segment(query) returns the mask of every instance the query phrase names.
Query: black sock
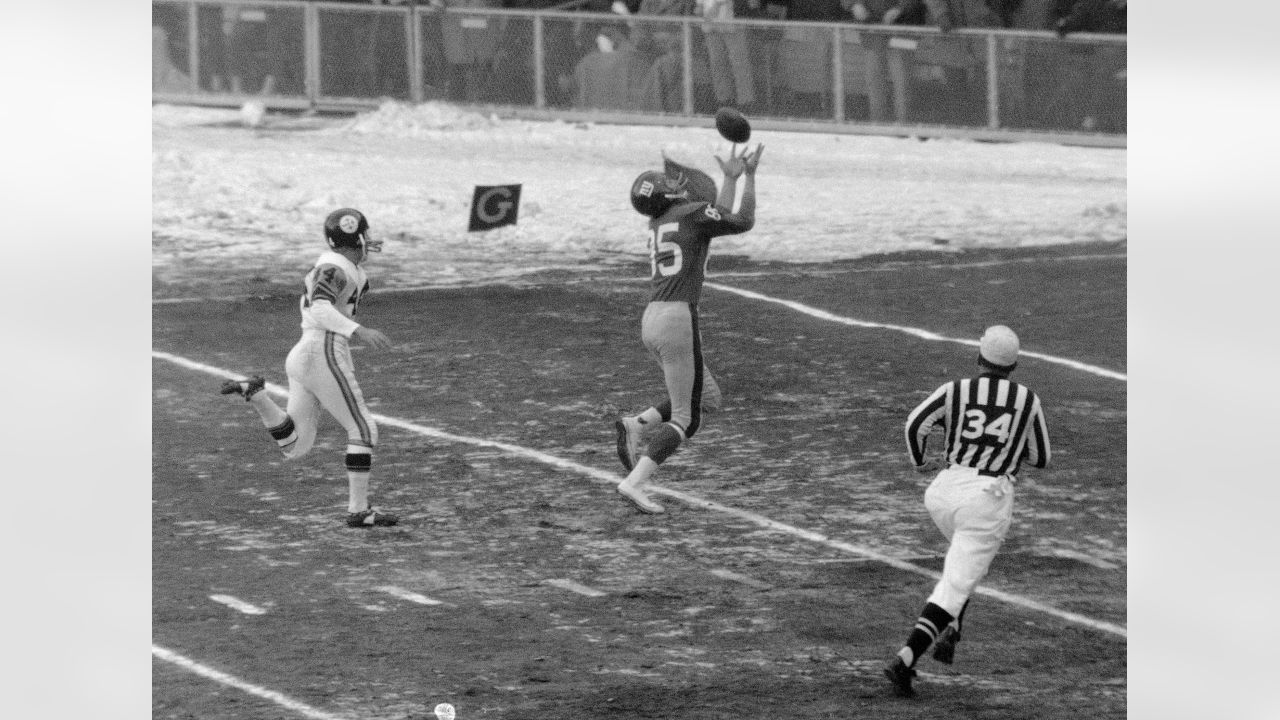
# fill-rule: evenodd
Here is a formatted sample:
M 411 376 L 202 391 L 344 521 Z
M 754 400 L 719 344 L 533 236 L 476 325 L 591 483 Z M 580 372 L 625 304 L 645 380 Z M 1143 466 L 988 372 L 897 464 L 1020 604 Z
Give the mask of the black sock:
M 664 423 L 652 432 L 644 454 L 648 455 L 654 462 L 660 465 L 668 458 L 675 453 L 683 441 L 683 437 L 679 431 L 669 423 Z
M 904 647 L 911 652 L 911 658 L 907 663 L 908 667 L 913 667 L 918 659 L 926 652 L 936 639 L 939 633 L 954 619 L 952 615 L 932 602 L 928 602 L 922 612 Z

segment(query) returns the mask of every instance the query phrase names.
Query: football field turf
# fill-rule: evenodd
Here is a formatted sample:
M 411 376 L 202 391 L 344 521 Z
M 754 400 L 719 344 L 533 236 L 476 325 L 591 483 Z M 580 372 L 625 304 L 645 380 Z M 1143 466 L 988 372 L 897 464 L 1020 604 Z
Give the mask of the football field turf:
M 765 264 L 716 256 L 701 305 L 704 351 L 725 403 L 656 475 L 667 515 L 642 516 L 612 492 L 623 471 L 614 453 L 613 418 L 662 398 L 661 374 L 638 339 L 647 265 L 600 273 L 550 274 L 518 284 L 380 292 L 362 302 L 360 319 L 389 334 L 397 347 L 381 353 L 356 348 L 357 377 L 381 428 L 371 484 L 374 502 L 402 516 L 397 528 L 347 529 L 342 429 L 326 416 L 312 454 L 288 464 L 245 402 L 217 394 L 222 375 L 260 373 L 282 387 L 284 357 L 298 336 L 296 294 L 153 304 L 153 718 L 428 718 L 437 703 L 452 703 L 459 718 L 1026 718 L 1124 717 L 1126 702 L 1126 256 L 1123 242 L 885 257 L 816 265 Z M 966 616 L 965 636 L 952 667 L 923 659 L 915 700 L 893 698 L 879 668 L 901 645 L 933 585 L 946 546 L 921 504 L 928 478 L 911 472 L 902 432 L 907 412 L 943 381 L 974 373 L 976 349 L 946 338 L 970 340 L 996 322 L 1014 327 L 1028 352 L 1013 377 L 1042 395 L 1055 456 L 1051 469 L 1024 471 L 1009 537 Z

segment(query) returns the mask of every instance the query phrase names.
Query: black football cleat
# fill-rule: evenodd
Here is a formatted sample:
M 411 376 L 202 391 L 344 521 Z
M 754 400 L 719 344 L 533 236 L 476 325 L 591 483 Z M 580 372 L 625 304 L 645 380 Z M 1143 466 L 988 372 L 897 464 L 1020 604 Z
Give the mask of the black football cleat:
M 899 697 L 915 697 L 915 692 L 911 683 L 916 674 L 915 670 L 908 667 L 899 656 L 892 661 L 883 670 L 884 674 L 891 684 L 895 695 Z
M 260 391 L 265 387 L 265 381 L 263 377 L 254 375 L 242 381 L 232 380 L 228 380 L 223 383 L 220 391 L 222 395 L 236 394 L 242 396 L 247 401 L 255 394 Z
M 934 646 L 933 653 L 934 660 L 948 665 L 953 664 L 956 645 L 961 639 L 961 633 L 953 626 L 948 626 L 938 638 Z
M 367 528 L 377 526 L 395 526 L 399 520 L 398 516 L 371 507 L 363 511 L 348 514 L 346 520 L 347 526 L 357 528 Z

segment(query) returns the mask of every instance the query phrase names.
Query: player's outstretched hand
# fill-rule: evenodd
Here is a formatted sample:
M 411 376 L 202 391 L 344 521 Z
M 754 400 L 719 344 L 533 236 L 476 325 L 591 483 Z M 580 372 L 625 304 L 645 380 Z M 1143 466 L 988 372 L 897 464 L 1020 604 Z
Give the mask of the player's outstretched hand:
M 745 154 L 742 158 L 745 168 L 746 175 L 754 175 L 758 166 L 764 145 L 758 144 L 756 149 L 753 153 Z
M 363 326 L 358 326 L 353 334 L 355 338 L 378 350 L 383 350 L 392 347 L 392 343 L 388 337 L 380 331 Z
M 737 154 L 737 145 L 735 144 L 731 150 L 728 160 L 722 159 L 718 154 L 715 158 L 719 164 L 726 178 L 731 179 L 735 179 L 743 174 L 746 169 L 745 158 L 747 151 L 746 145 L 742 145 L 742 154 Z

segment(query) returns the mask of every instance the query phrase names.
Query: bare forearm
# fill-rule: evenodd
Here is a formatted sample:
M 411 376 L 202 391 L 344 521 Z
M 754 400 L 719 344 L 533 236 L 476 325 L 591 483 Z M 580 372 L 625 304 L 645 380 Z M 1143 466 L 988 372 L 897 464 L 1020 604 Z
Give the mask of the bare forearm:
M 741 206 L 737 214 L 754 225 L 754 216 L 756 203 L 755 180 L 755 175 L 752 173 L 745 176 Z
M 736 196 L 737 182 L 737 178 L 726 176 L 723 182 L 716 201 L 717 206 L 723 208 L 728 211 L 732 211 Z

